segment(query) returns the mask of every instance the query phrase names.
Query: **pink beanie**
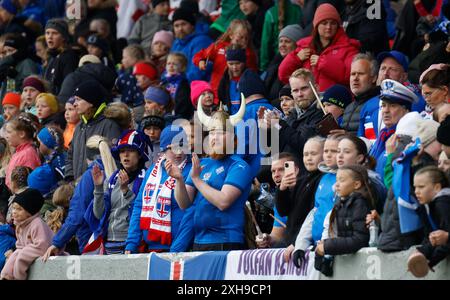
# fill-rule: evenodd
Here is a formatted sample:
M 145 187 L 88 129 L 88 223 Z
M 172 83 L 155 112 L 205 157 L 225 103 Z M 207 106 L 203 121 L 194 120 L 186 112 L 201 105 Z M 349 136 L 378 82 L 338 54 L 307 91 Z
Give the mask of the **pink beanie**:
M 170 48 L 172 47 L 173 39 L 173 33 L 170 31 L 169 31 L 162 30 L 155 33 L 152 41 L 152 45 L 157 42 L 161 42 L 168 46 L 168 48 Z
M 314 16 L 313 23 L 314 28 L 316 28 L 319 23 L 325 20 L 330 19 L 336 20 L 338 23 L 340 27 L 341 23 L 341 19 L 339 14 L 334 6 L 328 3 L 323 3 L 325 4 L 322 4 L 317 8 Z
M 191 91 L 191 101 L 194 107 L 197 108 L 197 104 L 199 96 L 204 92 L 206 91 L 210 91 L 212 93 L 213 91 L 209 83 L 205 81 L 196 80 L 191 82 L 191 87 L 190 85 Z

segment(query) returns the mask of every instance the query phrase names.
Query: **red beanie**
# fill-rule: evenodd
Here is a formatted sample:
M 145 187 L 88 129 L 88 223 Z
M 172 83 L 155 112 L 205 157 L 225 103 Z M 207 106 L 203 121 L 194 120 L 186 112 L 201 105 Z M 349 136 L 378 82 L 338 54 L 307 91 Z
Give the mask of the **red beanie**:
M 10 93 L 6 93 L 2 101 L 2 105 L 4 105 L 8 104 L 13 105 L 19 108 L 20 108 L 21 99 L 21 95 L 20 95 L 16 93 L 8 92 Z
M 323 3 L 325 4 L 322 4 L 317 8 L 314 16 L 313 23 L 314 28 L 316 28 L 319 23 L 323 21 L 328 19 L 332 19 L 338 22 L 339 26 L 341 25 L 341 20 L 340 16 L 338 12 L 334 6 L 328 3 Z
M 190 85 L 191 91 L 191 101 L 194 107 L 197 108 L 198 100 L 199 96 L 204 92 L 207 91 L 211 91 L 209 92 L 213 93 L 213 91 L 209 83 L 205 81 L 196 80 L 191 82 L 191 87 Z
M 143 75 L 147 77 L 152 80 L 156 80 L 158 75 L 157 71 L 153 66 L 148 63 L 144 62 L 140 62 L 135 65 L 133 71 L 133 75 Z

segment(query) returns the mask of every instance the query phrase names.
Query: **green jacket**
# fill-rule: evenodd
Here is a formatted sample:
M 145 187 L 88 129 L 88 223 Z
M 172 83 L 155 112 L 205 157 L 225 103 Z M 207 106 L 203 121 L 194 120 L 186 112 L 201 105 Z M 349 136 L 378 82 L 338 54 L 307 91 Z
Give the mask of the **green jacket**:
M 222 1 L 222 10 L 221 15 L 211 26 L 211 28 L 213 28 L 223 33 L 226 31 L 231 21 L 235 19 L 245 19 L 245 15 L 242 12 L 239 7 L 239 1 L 237 0 L 228 0 L 226 1 Z
M 266 13 L 263 27 L 260 54 L 260 68 L 263 72 L 265 70 L 270 62 L 273 58 L 278 52 L 278 37 L 279 33 L 278 26 L 278 1 L 275 1 L 274 6 L 269 9 Z M 288 25 L 295 24 L 299 24 L 302 17 L 302 12 L 300 6 L 292 4 L 290 0 L 282 0 L 285 1 L 285 16 L 284 27 Z

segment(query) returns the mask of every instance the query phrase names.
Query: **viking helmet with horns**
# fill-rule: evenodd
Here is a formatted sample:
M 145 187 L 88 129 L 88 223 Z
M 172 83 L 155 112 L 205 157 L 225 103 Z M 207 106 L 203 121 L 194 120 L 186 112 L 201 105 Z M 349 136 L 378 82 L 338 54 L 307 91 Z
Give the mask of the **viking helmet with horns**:
M 246 101 L 244 96 L 241 92 L 241 103 L 239 111 L 235 114 L 230 116 L 228 113 L 223 110 L 222 103 L 220 104 L 219 109 L 210 116 L 206 115 L 203 109 L 201 104 L 203 99 L 203 95 L 201 95 L 197 104 L 197 109 L 198 117 L 200 121 L 207 129 L 209 131 L 218 129 L 219 130 L 226 130 L 227 126 L 227 119 L 233 127 L 240 122 L 243 118 L 245 113 L 246 105 Z

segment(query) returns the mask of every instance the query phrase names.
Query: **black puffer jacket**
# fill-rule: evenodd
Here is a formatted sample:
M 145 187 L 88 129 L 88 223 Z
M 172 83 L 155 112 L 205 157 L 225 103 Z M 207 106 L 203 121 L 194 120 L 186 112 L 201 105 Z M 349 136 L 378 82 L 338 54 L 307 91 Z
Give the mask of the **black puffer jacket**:
M 96 64 L 90 63 L 76 69 L 73 73 L 69 74 L 64 80 L 62 84 L 60 92 L 58 95 L 58 100 L 63 106 L 67 101 L 73 94 L 76 87 L 81 83 L 89 79 L 94 79 L 100 83 L 106 91 L 110 94 L 114 86 L 115 82 L 117 76 L 115 72 L 108 67 L 102 64 Z M 109 94 L 107 98 L 111 96 Z
M 281 191 L 277 189 L 275 197 L 275 204 L 280 216 L 286 216 L 288 217 L 286 230 L 284 238 L 285 244 L 282 246 L 287 246 L 291 244 L 295 244 L 295 240 L 306 217 L 314 206 L 314 196 L 318 185 L 323 175 L 323 173 L 318 170 L 303 176 L 298 179 L 295 188 L 291 191 L 289 190 Z
M 360 95 L 355 97 L 355 101 L 349 104 L 346 108 L 343 115 L 343 121 L 341 127 L 349 133 L 357 134 L 359 126 L 360 118 L 360 112 L 366 102 L 372 98 L 380 94 L 380 87 L 375 87 Z
M 365 197 L 359 193 L 353 192 L 348 198 L 339 200 L 335 205 L 334 209 L 336 209 L 335 222 L 332 222 L 337 225 L 337 237 L 333 237 L 324 240 L 324 252 L 328 255 L 334 255 L 349 254 L 357 252 L 361 248 L 368 246 L 369 237 L 370 237 L 368 228 L 366 226 L 366 215 L 370 213 L 371 208 Z
M 450 232 L 450 188 L 445 188 L 440 191 L 428 206 L 429 208 L 430 216 L 438 229 Z M 429 266 L 432 267 L 447 257 L 450 253 L 450 240 L 448 240 L 446 245 L 434 247 L 432 246 L 428 237 L 433 230 L 428 218 L 425 214 L 422 214 L 424 224 L 426 224 L 424 232 L 424 238 L 422 243 L 418 250 L 424 254 L 429 261 Z

